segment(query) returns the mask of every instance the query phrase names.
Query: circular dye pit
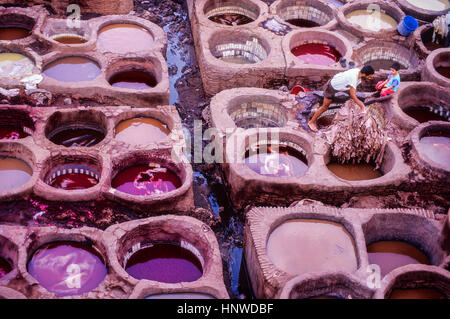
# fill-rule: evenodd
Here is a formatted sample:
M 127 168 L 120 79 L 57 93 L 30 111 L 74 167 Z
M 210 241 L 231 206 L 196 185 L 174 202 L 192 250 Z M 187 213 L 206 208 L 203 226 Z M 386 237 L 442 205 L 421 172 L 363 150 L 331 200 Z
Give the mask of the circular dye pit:
M 48 139 L 55 144 L 60 145 L 67 147 L 90 147 L 95 145 L 101 142 L 105 137 L 105 133 L 94 124 L 81 124 L 83 125 L 76 124 L 71 125 L 66 125 L 62 127 L 58 128 L 53 131 L 48 135 Z
M 406 67 L 397 61 L 390 59 L 373 59 L 368 62 L 374 69 L 375 71 L 384 70 L 390 70 L 390 69 L 395 61 L 396 62 L 400 64 L 400 70 L 404 69 L 408 69 Z
M 205 6 L 204 13 L 207 18 L 213 22 L 224 25 L 230 26 L 234 26 L 247 24 L 252 22 L 256 20 L 258 16 L 258 8 L 251 3 L 247 3 L 240 1 L 209 1 Z
M 383 12 L 374 12 L 367 10 L 356 10 L 351 12 L 345 16 L 347 20 L 351 23 L 358 25 L 362 28 L 369 31 L 377 32 L 388 29 L 395 28 L 397 27 L 398 23 L 394 18 L 387 14 Z
M 303 44 L 292 49 L 291 52 L 300 60 L 308 64 L 327 66 L 337 63 L 342 56 L 335 48 L 331 46 L 326 44 L 314 43 L 306 43 L 308 44 Z
M 43 72 L 46 76 L 62 82 L 73 82 L 90 81 L 95 79 L 101 72 L 100 68 L 98 64 L 92 60 L 82 57 L 65 57 L 67 58 L 62 58 L 48 64 L 45 68 Z
M 35 65 L 29 58 L 21 54 L 15 53 L 0 53 L 0 78 L 22 78 L 27 75 L 31 75 L 33 69 Z
M 450 171 L 450 133 L 438 132 L 431 132 L 426 135 L 420 139 L 420 144 L 424 152 L 432 161 L 438 163 Z
M 27 137 L 31 135 L 29 131 L 23 127 L 11 125 L 0 124 L 0 140 L 14 140 L 21 139 Z
M 100 30 L 98 34 L 97 44 L 99 49 L 104 52 L 122 53 L 135 52 L 149 50 L 153 47 L 154 39 L 151 33 L 146 29 L 140 26 L 132 24 L 114 24 L 105 27 Z
M 51 186 L 58 189 L 69 190 L 74 190 L 87 189 L 92 187 L 98 184 L 99 180 L 99 174 L 91 168 L 87 166 L 79 165 L 67 165 L 56 168 L 52 171 L 46 179 L 46 183 Z
M 132 276 L 137 279 L 144 279 L 167 283 L 171 283 L 190 282 L 195 281 L 204 275 L 201 263 L 197 257 L 190 251 L 178 245 L 168 244 L 157 244 L 152 246 L 141 249 L 134 253 L 126 263 L 125 270 Z
M 228 112 L 231 118 L 234 122 L 236 126 L 244 129 L 257 128 L 282 127 L 287 123 L 287 117 L 283 108 L 278 101 L 271 101 L 266 99 L 260 102 L 252 101 L 239 102 L 238 104 L 228 108 Z
M 423 30 L 421 34 L 421 38 L 422 42 L 426 48 L 430 51 L 433 51 L 445 47 L 444 45 L 444 41 L 437 41 L 433 42 L 434 27 L 430 26 Z
M 247 151 L 245 157 L 245 165 L 258 174 L 270 177 L 290 177 L 303 175 L 308 170 L 307 159 L 301 152 L 292 148 L 283 145 L 277 146 L 268 145 L 267 148 L 259 148 L 253 151 Z
M 60 35 L 56 35 L 52 36 L 52 39 L 62 44 L 72 45 L 75 44 L 83 44 L 87 42 L 88 42 L 88 40 L 82 36 L 74 34 L 62 34 Z
M 4 259 L 0 257 L 0 279 L 10 272 L 12 269 L 11 265 Z
M 369 264 L 375 264 L 381 267 L 381 275 L 384 276 L 393 270 L 402 266 L 413 264 L 422 264 L 429 265 L 430 263 L 426 255 L 414 246 L 404 242 L 398 241 L 381 241 L 370 244 L 367 248 L 369 261 Z
M 337 223 L 319 220 L 303 219 L 294 219 L 283 223 L 274 230 L 270 235 L 267 242 L 267 255 L 276 267 L 286 272 L 291 275 L 298 275 L 311 272 L 340 271 L 353 271 L 357 269 L 357 261 L 355 253 L 355 246 L 351 236 L 342 225 Z
M 159 121 L 153 118 L 145 117 L 140 117 L 138 118 L 134 118 L 122 121 L 116 126 L 115 131 L 115 139 L 121 141 L 125 142 L 131 145 L 144 145 L 161 141 L 167 138 L 170 132 L 166 125 Z
M 425 10 L 438 12 L 443 11 L 450 9 L 450 4 L 448 0 L 425 0 L 427 1 L 421 0 L 406 0 L 407 2 L 416 7 Z
M 112 182 L 112 187 L 122 192 L 137 196 L 147 196 L 149 195 L 166 193 L 175 190 L 181 186 L 181 180 L 175 173 L 168 169 L 157 164 L 151 165 L 138 165 L 126 168 L 118 173 Z
M 146 299 L 217 299 L 213 296 L 208 294 L 198 293 L 194 293 L 187 292 L 185 293 L 177 293 L 163 294 L 159 294 L 151 295 L 144 298 Z
M 9 191 L 21 186 L 28 182 L 32 175 L 33 171 L 31 167 L 25 162 L 21 160 L 15 158 L 9 157 L 0 157 L 0 192 Z
M 296 26 L 304 28 L 309 28 L 318 27 L 321 25 L 318 23 L 310 20 L 295 18 L 297 19 L 292 19 L 286 20 L 286 22 Z
M 422 106 L 410 106 L 403 109 L 404 114 L 405 113 L 416 120 L 420 123 L 424 123 L 430 121 L 448 121 L 448 119 L 438 113 L 434 113 L 431 108 Z
M 30 30 L 23 28 L 18 28 L 14 27 L 12 28 L 0 28 L 0 41 L 3 40 L 11 41 L 12 40 L 17 40 L 25 38 L 31 35 L 31 34 Z
M 380 170 L 376 169 L 374 165 L 363 163 L 354 164 L 348 163 L 341 164 L 339 163 L 332 162 L 327 165 L 327 167 L 333 174 L 342 179 L 350 181 L 358 181 L 375 179 L 384 176 Z
M 144 90 L 154 88 L 158 83 L 154 75 L 148 72 L 142 71 L 127 71 L 114 74 L 109 80 L 110 85 L 114 87 L 138 90 Z
M 425 288 L 419 288 L 415 289 L 393 289 L 390 295 L 389 299 L 447 299 L 445 295 L 444 295 L 439 291 L 435 289 Z
M 39 283 L 43 287 L 61 297 L 65 296 L 82 294 L 90 291 L 94 289 L 103 281 L 107 274 L 107 269 L 100 254 L 96 249 L 89 245 L 75 242 L 65 242 L 61 241 L 44 245 L 36 250 L 28 264 L 28 271 Z

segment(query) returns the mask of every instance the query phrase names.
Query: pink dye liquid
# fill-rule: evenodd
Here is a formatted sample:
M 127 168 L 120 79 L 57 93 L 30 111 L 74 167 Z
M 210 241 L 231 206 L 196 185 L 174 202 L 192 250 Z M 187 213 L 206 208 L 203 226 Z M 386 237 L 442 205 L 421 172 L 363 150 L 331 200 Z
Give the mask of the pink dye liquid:
M 107 274 L 107 269 L 100 255 L 95 249 L 90 246 L 74 242 L 55 242 L 40 247 L 34 254 L 28 264 L 28 271 L 43 287 L 59 296 L 79 295 L 90 291 L 94 289 L 103 281 Z
M 126 271 L 132 276 L 137 279 L 145 279 L 168 283 L 191 282 L 199 279 L 202 275 L 202 267 L 200 262 L 194 254 L 188 250 L 176 245 L 168 244 L 158 244 L 151 247 L 147 247 L 140 250 L 131 256 L 126 265 Z
M 312 43 L 308 43 L 295 47 L 291 52 L 298 58 L 304 62 L 308 64 L 327 66 L 335 64 L 342 57 L 340 53 L 334 48 L 328 45 L 322 44 Z
M 181 186 L 181 182 L 178 176 L 168 169 L 162 167 L 160 168 L 153 168 L 146 165 L 139 165 L 130 167 L 123 170 L 112 180 L 112 187 L 125 193 L 138 196 L 146 196 L 154 194 L 159 194 L 173 191 Z

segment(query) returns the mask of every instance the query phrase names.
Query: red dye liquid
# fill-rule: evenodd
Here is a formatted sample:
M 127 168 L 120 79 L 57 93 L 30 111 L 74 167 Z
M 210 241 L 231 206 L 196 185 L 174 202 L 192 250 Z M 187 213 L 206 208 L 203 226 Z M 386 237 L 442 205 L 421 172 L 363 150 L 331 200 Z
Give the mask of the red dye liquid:
M 69 127 L 54 133 L 53 132 L 49 138 L 52 142 L 58 145 L 62 145 L 68 147 L 88 147 L 93 146 L 97 144 L 105 138 L 105 134 L 99 130 L 96 130 L 88 128 L 73 128 Z
M 13 126 L 1 126 L 0 129 L 0 139 L 5 139 L 14 140 L 24 138 L 28 136 L 29 136 L 29 134 L 24 132 L 22 128 Z
M 255 154 L 249 155 L 249 150 L 246 155 L 245 163 L 248 167 L 258 174 L 270 177 L 289 177 L 302 175 L 308 170 L 307 161 L 304 155 L 293 149 L 284 146 L 280 146 L 277 152 L 268 145 L 267 152 L 265 152 L 259 148 Z
M 322 44 L 312 43 L 308 43 L 295 47 L 291 52 L 298 58 L 308 64 L 320 65 L 327 66 L 331 65 L 339 61 L 342 56 L 335 48 L 328 45 Z
M 160 168 L 153 168 L 146 165 L 139 165 L 130 167 L 123 170 L 112 180 L 112 187 L 125 193 L 138 196 L 146 196 L 148 195 L 166 193 L 175 190 L 181 186 L 181 182 L 178 176 L 168 169 L 162 167 Z
M 7 261 L 0 257 L 0 278 L 4 277 L 7 274 L 12 270 L 12 268 Z
M 107 269 L 100 254 L 92 247 L 81 243 L 71 242 L 55 242 L 41 247 L 34 253 L 28 264 L 28 271 L 43 287 L 59 296 L 79 295 L 90 291 L 94 289 L 103 281 L 107 274 Z
M 197 257 L 190 251 L 179 246 L 170 244 L 158 244 L 151 247 L 147 247 L 140 250 L 133 254 L 126 264 L 126 271 L 132 276 L 137 279 L 145 279 L 168 283 L 191 282 L 200 278 L 203 272 L 201 264 Z
M 73 190 L 86 189 L 94 186 L 98 184 L 97 180 L 89 175 L 78 173 L 70 173 L 58 176 L 54 179 L 52 181 L 49 185 L 55 188 L 67 190 Z

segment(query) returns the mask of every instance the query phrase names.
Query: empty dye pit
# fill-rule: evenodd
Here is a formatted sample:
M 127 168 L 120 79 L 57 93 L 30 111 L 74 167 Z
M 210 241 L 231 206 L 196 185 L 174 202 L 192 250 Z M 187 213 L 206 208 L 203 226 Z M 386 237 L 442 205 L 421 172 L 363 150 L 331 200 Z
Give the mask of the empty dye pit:
M 31 32 L 27 29 L 23 28 L 19 28 L 13 27 L 15 28 L 0 28 L 0 40 L 5 40 L 9 41 L 22 39 L 27 37 L 31 35 Z
M 146 29 L 140 26 L 133 24 L 125 24 L 112 24 L 101 29 L 98 34 L 97 44 L 99 49 L 104 52 L 123 53 L 146 51 L 151 50 L 154 43 L 154 39 L 151 33 Z
M 264 60 L 267 56 L 267 52 L 260 43 L 257 38 L 253 38 L 250 40 L 248 40 L 243 43 L 229 43 L 217 45 L 215 48 L 216 54 L 215 53 L 216 58 L 228 63 L 239 64 L 251 64 L 258 63 Z
M 204 275 L 201 263 L 197 257 L 190 251 L 178 245 L 168 244 L 155 244 L 155 245 L 143 248 L 134 253 L 126 263 L 125 270 L 132 276 L 137 279 L 144 279 L 167 283 L 171 283 L 190 282 L 195 281 Z
M 46 183 L 51 186 L 58 189 L 67 190 L 76 190 L 87 189 L 92 187 L 98 184 L 99 178 L 99 174 L 91 168 L 87 166 L 74 164 L 72 165 L 67 165 L 59 167 L 53 170 L 46 179 Z
M 352 237 L 341 224 L 321 220 L 301 219 L 294 219 L 285 222 L 276 228 L 270 235 L 267 242 L 267 255 L 276 267 L 292 275 L 298 275 L 313 272 L 338 271 L 354 271 L 357 267 L 357 262 L 354 243 Z
M 387 14 L 383 12 L 378 12 L 366 10 L 355 10 L 346 15 L 346 19 L 351 23 L 358 25 L 362 28 L 366 30 L 377 32 L 381 30 L 387 29 L 396 28 L 398 24 L 394 18 Z
M 157 85 L 157 81 L 155 77 L 151 73 L 142 71 L 126 71 L 115 74 L 109 79 L 109 83 L 114 87 L 121 88 L 139 90 L 144 90 L 153 88 Z
M 276 146 L 269 145 L 266 147 L 259 147 L 255 150 L 247 151 L 245 158 L 245 165 L 258 174 L 270 177 L 290 177 L 303 175 L 308 170 L 307 159 L 303 154 L 293 148 L 282 145 Z
M 345 163 L 341 164 L 341 163 L 332 162 L 327 165 L 327 167 L 333 174 L 342 179 L 350 181 L 358 181 L 375 179 L 380 177 L 383 175 L 381 171 L 375 168 L 375 166 L 370 164 L 364 163 L 353 164 L 351 163 Z
M 0 192 L 9 191 L 21 186 L 28 182 L 32 175 L 33 171 L 29 165 L 25 162 L 21 160 L 15 158 L 9 157 L 0 157 Z
M 89 81 L 93 80 L 99 76 L 101 72 L 99 65 L 94 61 L 87 58 L 81 57 L 65 57 L 67 58 L 62 58 L 50 63 L 45 67 L 44 72 L 45 75 L 58 81 L 65 82 L 74 82 Z
M 433 133 L 429 133 L 425 136 L 420 139 L 420 144 L 424 151 L 427 156 L 433 161 L 441 165 L 450 171 L 450 134 L 442 132 L 435 132 Z
M 252 22 L 256 20 L 258 16 L 257 12 L 246 8 L 237 1 L 233 2 L 229 1 L 230 2 L 215 1 L 217 2 L 206 6 L 204 11 L 207 18 L 213 22 L 224 25 L 230 26 L 234 26 L 247 24 Z
M 314 43 L 306 43 L 308 44 L 303 44 L 292 49 L 291 52 L 300 60 L 308 64 L 327 66 L 332 65 L 339 61 L 342 56 L 335 48 L 331 46 L 326 44 Z
M 389 299 L 447 299 L 445 295 L 444 295 L 439 291 L 435 289 L 427 288 L 418 288 L 414 289 L 394 289 L 391 293 Z
M 431 108 L 422 106 L 411 106 L 403 109 L 404 114 L 405 113 L 416 120 L 420 123 L 424 123 L 430 121 L 448 121 L 447 118 L 446 118 L 442 116 L 438 113 L 434 113 Z
M 12 269 L 11 265 L 4 259 L 1 256 L 0 259 L 0 279 L 10 272 Z
M 137 196 L 149 196 L 149 195 L 166 193 L 175 190 L 181 186 L 181 180 L 176 174 L 169 169 L 156 164 L 155 165 L 149 164 L 151 165 L 138 165 L 126 168 L 118 173 L 112 182 L 112 187 L 122 192 Z
M 429 26 L 431 27 L 428 27 L 422 31 L 421 36 L 422 42 L 426 48 L 430 51 L 436 50 L 437 49 L 444 48 L 444 42 L 442 39 L 438 39 L 438 36 L 433 42 L 433 38 L 434 30 L 433 26 Z
M 448 0 L 426 0 L 428 1 L 420 0 L 407 0 L 407 2 L 418 8 L 431 11 L 435 11 L 437 12 L 446 10 L 450 8 L 450 4 Z
M 87 42 L 88 40 L 82 36 L 74 34 L 63 34 L 59 35 L 56 35 L 52 36 L 52 39 L 62 44 L 73 45 L 79 44 L 83 44 Z
M 428 265 L 430 264 L 427 256 L 414 246 L 405 242 L 397 241 L 381 241 L 370 244 L 367 248 L 369 261 L 369 264 L 375 264 L 381 267 L 381 275 L 384 276 L 393 270 L 402 266 L 413 264 L 424 264 Z
M 115 131 L 115 138 L 116 140 L 125 142 L 131 145 L 144 145 L 152 143 L 159 142 L 167 138 L 170 132 L 166 125 L 159 121 L 153 118 L 147 117 L 139 117 L 122 121 L 116 126 Z
M 105 137 L 105 133 L 94 124 L 85 124 L 81 125 L 77 124 L 68 125 L 58 128 L 53 131 L 48 135 L 48 139 L 55 144 L 60 145 L 67 147 L 90 147 L 95 145 L 101 142 Z
M 31 73 L 34 67 L 34 63 L 27 57 L 21 54 L 15 53 L 0 53 L 0 78 L 21 78 L 27 75 L 31 75 Z
M 185 292 L 187 293 L 177 293 L 163 294 L 159 294 L 151 295 L 144 298 L 146 299 L 217 299 L 213 296 L 208 294 L 189 292 Z
M 37 249 L 28 263 L 28 271 L 44 288 L 60 297 L 74 295 L 79 295 L 90 291 L 94 289 L 103 281 L 107 274 L 107 269 L 99 252 L 91 246 L 86 244 L 75 242 L 66 242 L 62 241 L 44 245 Z

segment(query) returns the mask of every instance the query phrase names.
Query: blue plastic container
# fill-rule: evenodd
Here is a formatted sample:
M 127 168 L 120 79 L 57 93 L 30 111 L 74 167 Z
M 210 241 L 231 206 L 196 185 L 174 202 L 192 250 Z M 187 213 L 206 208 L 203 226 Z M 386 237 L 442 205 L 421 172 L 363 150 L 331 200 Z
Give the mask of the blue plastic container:
M 408 36 L 418 28 L 419 26 L 418 21 L 413 17 L 408 15 L 403 18 L 403 20 L 399 23 L 398 28 L 398 32 L 403 36 Z

